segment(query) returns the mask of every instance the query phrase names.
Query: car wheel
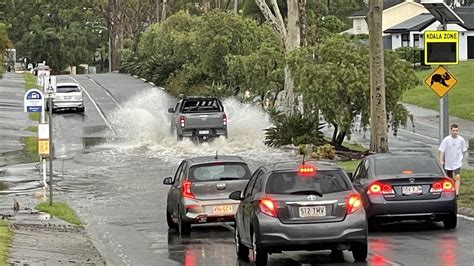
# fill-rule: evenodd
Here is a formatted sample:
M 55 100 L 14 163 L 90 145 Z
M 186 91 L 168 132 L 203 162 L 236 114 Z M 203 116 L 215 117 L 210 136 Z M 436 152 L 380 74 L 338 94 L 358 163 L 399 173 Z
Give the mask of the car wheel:
M 368 246 L 367 242 L 364 243 L 358 242 L 351 244 L 351 248 L 354 260 L 357 262 L 362 262 L 366 261 L 367 256 L 368 252 Z
M 177 228 L 177 224 L 174 222 L 171 216 L 171 214 L 168 209 L 168 207 L 166 211 L 166 216 L 167 224 L 170 229 Z
M 80 113 L 84 113 L 85 111 L 85 107 L 82 107 L 78 109 Z
M 455 229 L 457 225 L 457 216 L 455 215 L 450 215 L 450 216 L 444 219 L 443 222 L 445 229 Z
M 266 250 L 260 247 L 260 246 L 257 240 L 255 232 L 253 232 L 252 235 L 252 244 L 253 258 L 257 266 L 258 265 L 267 265 L 268 258 L 268 254 Z
M 235 233 L 235 241 L 236 253 L 239 258 L 244 259 L 248 259 L 249 251 L 249 250 L 246 246 L 242 245 L 240 239 L 237 228 L 234 229 Z
M 179 231 L 180 235 L 189 235 L 191 232 L 191 223 L 190 223 L 183 221 L 181 217 L 180 216 L 179 223 Z

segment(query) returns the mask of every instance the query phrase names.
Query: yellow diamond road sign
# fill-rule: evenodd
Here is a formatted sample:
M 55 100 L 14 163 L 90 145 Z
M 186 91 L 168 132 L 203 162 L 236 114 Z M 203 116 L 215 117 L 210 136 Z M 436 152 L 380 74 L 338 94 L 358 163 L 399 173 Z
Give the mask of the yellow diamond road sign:
M 447 71 L 443 66 L 439 66 L 426 80 L 425 78 L 425 82 L 439 97 L 443 97 L 457 82 L 457 81 L 452 74 Z

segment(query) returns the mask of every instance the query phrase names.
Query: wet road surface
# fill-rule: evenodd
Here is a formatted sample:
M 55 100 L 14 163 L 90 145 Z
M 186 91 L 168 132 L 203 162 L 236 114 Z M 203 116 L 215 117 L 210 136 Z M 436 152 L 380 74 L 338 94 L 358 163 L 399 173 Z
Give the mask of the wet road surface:
M 174 137 L 170 136 L 166 110 L 173 105 L 173 100 L 159 89 L 130 76 L 117 74 L 74 76 L 92 98 L 86 97 L 86 114 L 58 113 L 54 117 L 56 156 L 55 165 L 56 197 L 70 203 L 86 225 L 86 229 L 107 261 L 112 265 L 253 265 L 249 262 L 237 260 L 234 249 L 232 227 L 228 225 L 196 226 L 189 237 L 181 237 L 174 231 L 167 228 L 165 217 L 166 194 L 169 187 L 162 185 L 162 178 L 173 175 L 180 160 L 189 156 L 216 154 L 216 150 L 221 154 L 238 154 L 248 161 L 252 169 L 261 163 L 291 158 L 293 153 L 268 148 L 263 145 L 263 130 L 268 124 L 268 118 L 256 108 L 229 101 L 224 102 L 229 117 L 230 133 L 229 140 L 218 140 L 198 146 L 188 141 L 177 143 Z M 473 265 L 474 259 L 474 222 L 460 217 L 457 230 L 445 231 L 440 223 L 403 223 L 380 226 L 376 232 L 370 233 L 369 254 L 367 262 L 355 265 Z M 334 254 L 324 252 L 288 252 L 270 255 L 269 265 L 340 265 L 353 264 L 352 255 L 348 252 Z M 70 77 L 60 77 L 66 81 Z

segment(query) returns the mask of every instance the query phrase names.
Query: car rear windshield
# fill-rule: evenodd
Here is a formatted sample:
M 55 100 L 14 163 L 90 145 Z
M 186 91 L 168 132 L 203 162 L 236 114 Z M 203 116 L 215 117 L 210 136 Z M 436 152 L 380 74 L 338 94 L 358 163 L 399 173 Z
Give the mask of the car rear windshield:
M 58 86 L 57 88 L 57 92 L 64 93 L 74 92 L 78 92 L 80 91 L 78 87 L 76 86 Z
M 404 157 L 400 158 L 380 159 L 375 160 L 375 175 L 391 175 L 414 174 L 431 174 L 442 175 L 441 170 L 435 158 L 429 157 Z
M 219 100 L 210 98 L 208 99 L 189 99 L 185 100 L 181 111 L 184 113 L 209 112 L 221 112 L 223 111 L 222 106 Z
M 308 176 L 299 175 L 297 172 L 278 172 L 270 175 L 266 186 L 266 193 L 271 194 L 288 194 L 286 195 L 297 194 L 307 192 L 311 194 L 311 191 L 315 191 L 324 194 L 346 191 L 351 189 L 349 182 L 342 172 L 338 170 L 327 170 L 323 171 L 319 171 L 315 174 Z
M 190 168 L 189 179 L 196 182 L 215 181 L 233 180 L 246 179 L 250 179 L 250 171 L 247 165 L 243 163 L 236 163 L 226 162 L 224 163 L 217 163 L 205 164 L 194 166 Z

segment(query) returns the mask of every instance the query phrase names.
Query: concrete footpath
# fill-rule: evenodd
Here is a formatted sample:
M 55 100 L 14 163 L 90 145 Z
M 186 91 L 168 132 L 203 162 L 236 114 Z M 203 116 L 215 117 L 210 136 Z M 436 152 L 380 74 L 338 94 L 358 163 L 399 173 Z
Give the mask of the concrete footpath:
M 28 158 L 24 155 L 22 137 L 35 136 L 37 134 L 27 130 L 28 126 L 35 126 L 39 123 L 28 120 L 28 114 L 23 111 L 23 99 L 25 91 L 23 73 L 5 73 L 0 81 L 0 180 L 10 188 L 5 191 L 0 191 L 0 219 L 8 219 L 14 231 L 13 241 L 9 251 L 10 265 L 104 265 L 105 263 L 85 231 L 83 227 L 72 225 L 53 217 L 48 214 L 39 212 L 33 209 L 40 201 L 41 188 L 39 175 L 34 163 L 27 162 Z M 33 190 L 22 190 L 22 183 L 38 183 L 38 189 Z M 17 212 L 13 210 L 14 200 L 18 202 L 20 208 Z

